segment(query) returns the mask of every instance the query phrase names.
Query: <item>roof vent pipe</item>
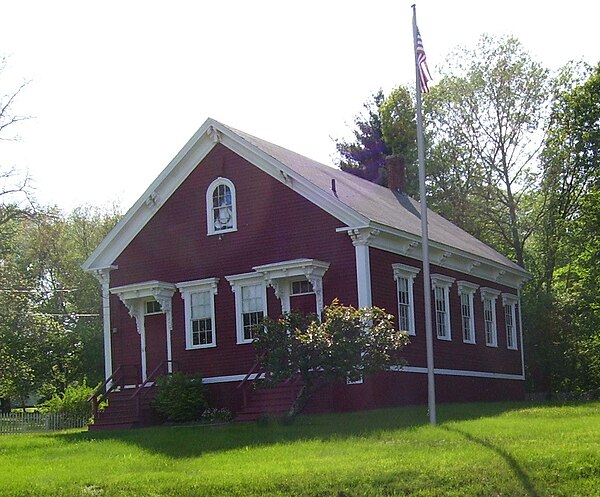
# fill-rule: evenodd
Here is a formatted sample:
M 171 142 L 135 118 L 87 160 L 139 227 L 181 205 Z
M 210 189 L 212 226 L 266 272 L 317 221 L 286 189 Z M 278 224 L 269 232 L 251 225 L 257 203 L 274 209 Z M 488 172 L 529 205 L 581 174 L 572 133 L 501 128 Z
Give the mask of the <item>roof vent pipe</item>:
M 331 190 L 335 196 L 337 196 L 336 183 L 335 179 L 333 177 L 331 180 Z

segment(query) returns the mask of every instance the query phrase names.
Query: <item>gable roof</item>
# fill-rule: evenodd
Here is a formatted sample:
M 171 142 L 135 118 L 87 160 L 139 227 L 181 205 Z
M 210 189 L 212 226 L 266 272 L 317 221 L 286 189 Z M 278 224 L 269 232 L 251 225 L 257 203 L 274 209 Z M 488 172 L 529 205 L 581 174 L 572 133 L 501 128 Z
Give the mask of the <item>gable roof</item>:
M 373 228 L 384 234 L 381 238 L 381 248 L 389 249 L 394 243 L 393 239 L 401 238 L 410 242 L 408 250 L 417 243 L 421 236 L 420 204 L 416 200 L 337 169 L 328 166 L 294 152 L 208 118 L 200 128 L 84 263 L 84 269 L 91 270 L 109 267 L 153 215 L 217 143 L 221 143 L 339 219 L 348 228 Z M 468 265 L 461 264 L 458 270 L 471 269 L 482 264 L 493 267 L 494 271 L 488 274 L 509 272 L 519 280 L 527 280 L 528 274 L 521 267 L 433 211 L 428 210 L 430 246 L 442 254 L 442 261 L 450 255 L 471 261 Z M 332 192 L 332 180 L 335 180 L 336 192 Z M 416 253 L 410 253 L 411 257 L 419 258 Z

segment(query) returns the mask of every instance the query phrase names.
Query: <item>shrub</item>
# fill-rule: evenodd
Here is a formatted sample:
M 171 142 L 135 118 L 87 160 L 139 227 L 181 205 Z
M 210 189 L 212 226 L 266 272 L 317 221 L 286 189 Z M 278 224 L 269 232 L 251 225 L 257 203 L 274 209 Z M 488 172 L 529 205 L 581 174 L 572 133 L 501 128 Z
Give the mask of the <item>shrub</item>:
M 181 422 L 192 421 L 201 419 L 203 412 L 207 405 L 205 398 L 205 387 L 200 376 L 191 376 L 180 373 L 174 373 L 157 379 L 157 393 L 153 402 L 153 406 L 157 413 L 168 421 Z
M 63 414 L 66 418 L 73 419 L 79 419 L 83 418 L 88 419 L 92 417 L 92 408 L 91 404 L 88 400 L 95 389 L 91 387 L 84 381 L 82 385 L 74 384 L 67 387 L 64 392 L 54 395 L 48 400 L 43 403 L 39 406 L 42 412 Z

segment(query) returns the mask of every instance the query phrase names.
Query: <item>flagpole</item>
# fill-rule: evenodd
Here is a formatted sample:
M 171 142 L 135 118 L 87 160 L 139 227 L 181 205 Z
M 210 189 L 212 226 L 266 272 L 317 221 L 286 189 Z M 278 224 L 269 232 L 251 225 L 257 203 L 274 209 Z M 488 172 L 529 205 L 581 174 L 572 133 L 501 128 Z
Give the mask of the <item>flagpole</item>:
M 413 35 L 415 54 L 416 84 L 416 102 L 417 136 L 421 214 L 422 242 L 422 250 L 424 289 L 425 327 L 427 367 L 428 401 L 429 420 L 432 425 L 436 424 L 435 377 L 434 370 L 432 313 L 431 300 L 431 285 L 429 255 L 429 246 L 426 193 L 425 156 L 422 115 L 422 93 L 420 70 L 417 49 L 418 32 L 416 18 L 416 5 L 413 4 Z

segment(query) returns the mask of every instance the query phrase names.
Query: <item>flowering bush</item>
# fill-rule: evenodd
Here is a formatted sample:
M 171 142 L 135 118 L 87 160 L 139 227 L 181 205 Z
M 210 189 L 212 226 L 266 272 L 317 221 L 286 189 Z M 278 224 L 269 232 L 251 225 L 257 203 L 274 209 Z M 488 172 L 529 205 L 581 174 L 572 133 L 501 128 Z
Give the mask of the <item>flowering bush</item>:
M 202 414 L 201 421 L 207 423 L 216 423 L 227 422 L 231 421 L 233 417 L 232 413 L 228 409 L 222 408 L 206 408 Z

